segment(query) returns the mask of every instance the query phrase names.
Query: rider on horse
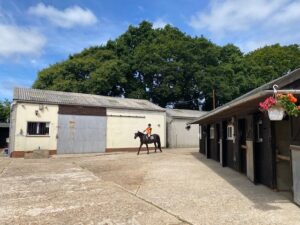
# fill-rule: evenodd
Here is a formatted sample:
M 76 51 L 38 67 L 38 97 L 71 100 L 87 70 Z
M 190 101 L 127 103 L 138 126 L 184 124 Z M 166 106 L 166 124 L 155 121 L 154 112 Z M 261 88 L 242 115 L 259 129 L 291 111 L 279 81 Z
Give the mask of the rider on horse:
M 143 131 L 146 132 L 148 139 L 150 139 L 152 131 L 151 125 L 149 122 L 148 127 Z

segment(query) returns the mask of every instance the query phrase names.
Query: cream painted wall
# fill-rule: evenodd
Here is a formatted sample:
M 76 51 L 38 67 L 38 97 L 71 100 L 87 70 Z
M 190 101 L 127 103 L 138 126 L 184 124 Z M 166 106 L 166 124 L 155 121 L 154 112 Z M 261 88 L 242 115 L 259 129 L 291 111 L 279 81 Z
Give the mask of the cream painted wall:
M 152 123 L 152 133 L 160 135 L 162 148 L 166 146 L 166 116 L 165 112 L 148 111 L 136 110 L 112 109 L 107 109 L 107 148 L 131 148 L 139 146 L 139 139 L 134 139 L 134 133 L 138 131 L 143 131 L 147 127 L 148 123 Z M 146 118 L 133 118 L 134 116 L 145 117 Z M 124 117 L 120 117 L 121 114 Z M 127 116 L 133 116 L 132 118 Z M 149 146 L 154 146 L 153 144 Z
M 39 104 L 21 103 L 17 103 L 15 107 L 16 112 L 15 125 L 15 132 L 14 145 L 13 147 L 14 151 L 30 151 L 38 149 L 49 150 L 57 150 L 57 139 L 56 139 L 58 124 L 58 105 L 43 105 L 45 109 L 41 110 L 39 108 Z M 27 122 L 50 122 L 49 132 L 49 136 L 27 136 Z M 35 110 L 38 110 L 38 117 L 36 114 Z
M 170 118 L 168 121 L 167 127 L 168 131 L 168 147 L 178 148 L 183 147 L 199 147 L 199 125 L 195 124 L 190 126 L 192 127 L 189 130 L 185 129 L 187 123 L 192 121 L 191 120 L 183 119 L 175 119 Z
M 44 110 L 39 110 L 39 104 L 23 103 L 17 103 L 15 106 L 15 129 L 12 149 L 15 151 L 30 151 L 38 149 L 53 150 L 57 150 L 57 144 L 58 116 L 58 105 L 44 105 Z M 148 111 L 138 110 L 110 109 L 107 109 L 107 148 L 131 148 L 139 146 L 139 139 L 134 139 L 134 133 L 138 131 L 142 131 L 146 128 L 148 123 L 152 123 L 153 132 L 160 135 L 162 147 L 166 147 L 166 117 L 165 112 Z M 27 122 L 50 122 L 49 136 L 27 136 Z M 38 109 L 38 117 L 34 112 Z M 136 116 L 141 118 L 133 118 Z

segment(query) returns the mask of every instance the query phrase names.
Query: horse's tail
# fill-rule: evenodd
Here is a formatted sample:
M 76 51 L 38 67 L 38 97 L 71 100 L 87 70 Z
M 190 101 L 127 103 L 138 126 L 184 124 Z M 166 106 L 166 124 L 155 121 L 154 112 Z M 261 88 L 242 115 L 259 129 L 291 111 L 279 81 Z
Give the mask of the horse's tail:
M 157 136 L 158 148 L 161 149 L 161 145 L 160 136 L 158 134 Z

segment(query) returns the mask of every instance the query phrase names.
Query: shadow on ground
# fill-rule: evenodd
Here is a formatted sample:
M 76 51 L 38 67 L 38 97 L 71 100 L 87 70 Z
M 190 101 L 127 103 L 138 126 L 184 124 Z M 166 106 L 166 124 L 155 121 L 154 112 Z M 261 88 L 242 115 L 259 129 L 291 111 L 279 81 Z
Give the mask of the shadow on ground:
M 250 181 L 245 175 L 234 170 L 228 167 L 223 167 L 217 162 L 211 159 L 207 159 L 205 156 L 200 153 L 196 152 L 191 152 L 190 154 L 203 163 L 207 167 L 222 178 L 226 180 L 229 184 L 237 190 L 248 199 L 253 202 L 255 208 L 265 211 L 272 210 L 277 210 L 282 208 L 278 206 L 274 206 L 274 203 L 290 203 L 292 200 L 282 193 L 277 192 L 273 192 L 273 194 L 266 195 L 266 191 L 267 192 L 273 191 L 271 189 L 263 185 L 259 184 L 255 184 Z M 249 182 L 245 182 L 246 179 Z

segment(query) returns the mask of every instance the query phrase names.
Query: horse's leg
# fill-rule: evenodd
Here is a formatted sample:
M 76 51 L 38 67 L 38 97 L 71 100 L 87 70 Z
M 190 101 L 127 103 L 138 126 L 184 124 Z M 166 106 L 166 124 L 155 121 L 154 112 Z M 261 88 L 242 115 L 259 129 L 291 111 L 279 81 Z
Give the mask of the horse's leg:
M 146 143 L 147 150 L 147 154 L 149 154 L 149 152 L 148 143 Z
M 157 151 L 157 149 L 156 142 L 154 142 L 155 150 L 155 154 Z
M 139 148 L 138 151 L 137 155 L 139 155 L 141 148 L 143 144 L 141 143 Z

